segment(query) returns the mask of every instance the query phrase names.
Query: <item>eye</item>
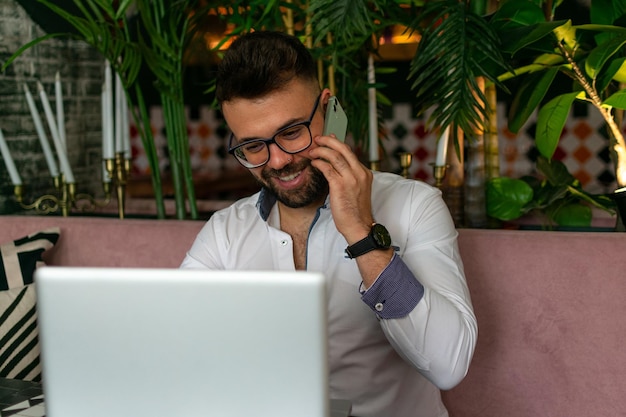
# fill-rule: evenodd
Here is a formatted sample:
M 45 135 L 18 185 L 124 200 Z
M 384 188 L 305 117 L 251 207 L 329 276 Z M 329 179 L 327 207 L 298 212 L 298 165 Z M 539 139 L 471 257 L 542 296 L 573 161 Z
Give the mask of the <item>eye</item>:
M 241 146 L 242 151 L 246 153 L 257 153 L 262 151 L 266 146 L 264 142 L 248 142 L 250 143 L 246 143 Z
M 302 135 L 303 131 L 307 128 L 303 125 L 297 125 L 288 128 L 278 133 L 276 136 L 277 139 L 286 140 L 291 140 L 299 138 Z

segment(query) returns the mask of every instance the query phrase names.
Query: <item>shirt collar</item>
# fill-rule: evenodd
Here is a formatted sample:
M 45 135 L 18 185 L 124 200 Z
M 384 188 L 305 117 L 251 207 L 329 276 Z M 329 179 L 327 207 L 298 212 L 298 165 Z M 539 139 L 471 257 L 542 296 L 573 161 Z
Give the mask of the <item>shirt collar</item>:
M 275 195 L 267 189 L 263 187 L 260 192 L 258 200 L 256 205 L 259 212 L 259 214 L 264 221 L 268 220 L 270 213 L 277 200 Z
M 260 192 L 256 205 L 259 214 L 264 221 L 268 220 L 270 213 L 272 209 L 276 203 L 277 199 L 275 195 L 267 189 L 268 188 L 263 187 Z M 324 205 L 320 208 L 325 208 L 329 207 L 329 196 L 327 194 Z

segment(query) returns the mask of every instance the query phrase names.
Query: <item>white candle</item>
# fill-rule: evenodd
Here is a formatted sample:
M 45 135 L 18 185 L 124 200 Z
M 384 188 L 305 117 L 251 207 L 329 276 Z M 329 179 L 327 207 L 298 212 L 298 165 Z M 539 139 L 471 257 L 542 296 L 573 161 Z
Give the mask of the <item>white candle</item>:
M 44 153 L 51 176 L 56 177 L 59 173 L 57 165 L 55 160 L 46 134 L 38 111 L 31 93 L 26 84 L 23 85 L 23 86 L 28 104 L 35 127 Z
M 65 183 L 75 183 L 75 181 L 69 162 L 68 158 L 60 138 L 58 128 L 46 93 L 41 83 L 38 81 L 38 90 L 44 109 L 45 114 L 48 122 L 49 128 L 57 154 L 60 163 L 61 171 L 65 178 Z
M 369 121 L 369 157 L 370 161 L 378 161 L 379 159 L 378 126 L 376 92 L 376 88 L 372 86 L 375 82 L 375 73 L 373 55 L 370 54 L 368 58 L 368 72 L 367 70 L 369 88 L 368 89 L 368 99 Z
M 67 145 L 65 124 L 64 117 L 65 119 L 64 112 L 63 101 L 61 80 L 59 71 L 58 73 L 57 71 L 55 79 L 55 93 L 56 107 L 57 125 L 59 132 L 59 136 L 63 145 L 65 151 L 67 154 Z
M 114 138 L 112 104 L 113 106 L 112 97 L 112 75 L 109 63 L 106 60 L 105 65 L 105 73 L 103 107 L 103 120 L 105 121 L 103 124 L 103 159 L 114 159 Z
M 123 109 L 124 93 L 123 88 L 119 74 L 115 73 L 115 107 L 114 105 L 115 114 L 114 125 L 115 123 L 115 149 L 116 153 L 124 153 L 123 134 Z
M 124 95 L 122 101 L 122 109 L 123 107 L 122 115 L 122 138 L 123 150 L 125 155 L 125 159 L 131 159 L 132 153 L 131 154 L 130 137 L 129 109 L 127 99 L 124 92 Z
M 106 147 L 107 141 L 104 139 L 108 136 L 106 131 L 107 127 L 106 102 L 106 97 L 105 86 L 103 83 L 102 88 L 101 97 L 102 109 L 101 113 L 102 123 L 102 152 L 103 156 L 102 167 L 102 181 L 106 183 L 110 182 L 111 179 L 107 170 L 106 167 L 105 155 L 107 151 Z
M 22 182 L 10 153 L 8 146 L 5 140 L 1 128 L 0 130 L 0 153 L 2 153 L 3 158 L 10 177 L 13 185 L 21 185 Z
M 450 127 L 448 126 L 443 132 L 437 143 L 436 159 L 435 166 L 443 166 L 447 165 L 447 153 L 449 137 L 449 131 Z

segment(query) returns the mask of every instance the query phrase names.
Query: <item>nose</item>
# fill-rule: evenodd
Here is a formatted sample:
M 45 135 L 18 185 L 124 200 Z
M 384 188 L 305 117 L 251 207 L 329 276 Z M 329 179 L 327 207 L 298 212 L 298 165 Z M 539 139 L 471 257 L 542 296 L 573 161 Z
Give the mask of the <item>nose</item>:
M 282 168 L 292 161 L 293 158 L 292 155 L 285 152 L 278 146 L 274 143 L 269 144 L 269 159 L 266 165 L 271 168 L 277 170 Z

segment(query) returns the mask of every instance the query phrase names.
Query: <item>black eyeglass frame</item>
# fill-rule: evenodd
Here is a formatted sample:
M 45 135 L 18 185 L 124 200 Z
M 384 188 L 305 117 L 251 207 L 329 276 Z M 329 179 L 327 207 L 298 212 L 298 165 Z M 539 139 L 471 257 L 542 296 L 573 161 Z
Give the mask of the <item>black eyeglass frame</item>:
M 308 119 L 302 122 L 295 123 L 278 130 L 271 138 L 265 139 L 261 138 L 249 140 L 241 143 L 233 147 L 232 143 L 234 139 L 234 135 L 232 131 L 229 139 L 229 146 L 228 153 L 234 156 L 239 163 L 248 169 L 261 167 L 267 163 L 270 159 L 269 145 L 273 143 L 277 145 L 282 151 L 288 154 L 295 154 L 303 151 L 310 147 L 312 143 L 312 134 L 310 130 L 310 126 L 318 108 L 321 97 L 321 93 L 316 100 L 312 111 Z M 296 151 L 290 151 L 286 150 L 276 141 L 276 137 L 282 133 L 297 126 L 305 126 L 308 131 L 310 140 L 308 144 L 302 148 Z M 244 146 L 250 145 L 250 143 L 264 143 L 268 150 L 268 155 L 266 161 L 260 164 L 250 164 L 235 155 L 236 150 Z

